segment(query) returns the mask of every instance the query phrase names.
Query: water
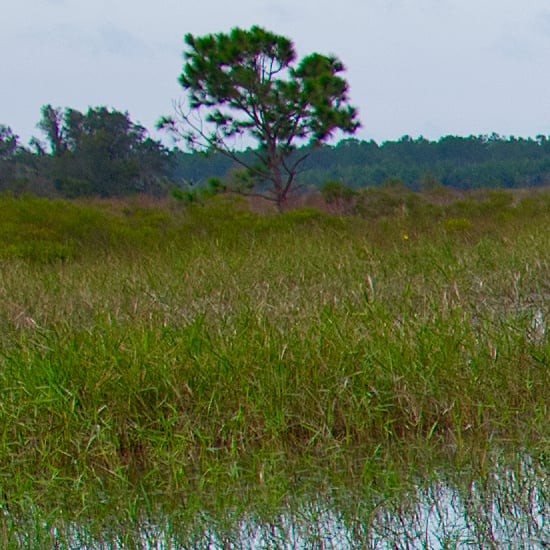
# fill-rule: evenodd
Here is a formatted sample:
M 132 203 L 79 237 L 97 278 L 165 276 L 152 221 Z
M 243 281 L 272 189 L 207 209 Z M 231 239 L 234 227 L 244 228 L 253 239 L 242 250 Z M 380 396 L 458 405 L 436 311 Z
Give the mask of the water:
M 360 491 L 338 488 L 308 499 L 291 500 L 276 510 L 261 513 L 253 511 L 240 514 L 228 510 L 221 514 L 197 513 L 186 519 L 173 515 L 161 516 L 131 525 L 121 524 L 99 532 L 82 524 L 62 523 L 54 527 L 42 523 L 43 534 L 26 527 L 13 531 L 17 547 L 31 548 L 39 539 L 42 546 L 47 539 L 52 548 L 129 548 L 168 549 L 183 548 L 212 549 L 293 549 L 297 548 L 334 549 L 459 549 L 466 548 L 503 549 L 550 549 L 550 483 L 548 472 L 543 463 L 524 458 L 516 468 L 498 468 L 480 480 L 452 479 L 425 482 L 396 498 L 387 499 L 371 494 L 366 487 Z

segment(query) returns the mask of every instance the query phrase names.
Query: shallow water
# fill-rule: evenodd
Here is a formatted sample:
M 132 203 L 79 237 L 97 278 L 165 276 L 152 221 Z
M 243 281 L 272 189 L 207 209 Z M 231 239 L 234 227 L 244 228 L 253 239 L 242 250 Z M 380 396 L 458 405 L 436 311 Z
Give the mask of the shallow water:
M 375 503 L 350 494 L 347 510 L 341 494 L 338 502 L 326 496 L 300 505 L 295 510 L 288 510 L 270 521 L 259 521 L 252 517 L 243 518 L 228 532 L 210 530 L 199 540 L 194 541 L 194 547 L 223 548 L 350 548 L 393 549 L 458 548 L 550 548 L 550 488 L 548 476 L 524 463 L 520 471 L 505 470 L 494 474 L 484 482 L 472 482 L 465 487 L 453 486 L 447 483 L 431 482 L 397 502 L 385 502 Z
M 82 524 L 60 523 L 54 528 L 41 523 L 46 535 L 22 527 L 13 531 L 17 547 L 32 547 L 33 542 L 49 540 L 52 548 L 140 548 L 163 549 L 187 548 L 228 549 L 290 549 L 299 548 L 344 549 L 366 548 L 370 549 L 479 548 L 493 549 L 510 548 L 541 549 L 550 548 L 550 481 L 545 464 L 524 459 L 516 468 L 500 468 L 475 481 L 466 479 L 426 482 L 398 498 L 386 499 L 369 494 L 368 488 L 357 491 L 336 488 L 308 499 L 290 499 L 286 505 L 270 512 L 248 512 L 239 515 L 229 510 L 222 514 L 197 513 L 185 521 L 173 515 L 147 519 L 138 525 L 119 525 L 99 532 Z

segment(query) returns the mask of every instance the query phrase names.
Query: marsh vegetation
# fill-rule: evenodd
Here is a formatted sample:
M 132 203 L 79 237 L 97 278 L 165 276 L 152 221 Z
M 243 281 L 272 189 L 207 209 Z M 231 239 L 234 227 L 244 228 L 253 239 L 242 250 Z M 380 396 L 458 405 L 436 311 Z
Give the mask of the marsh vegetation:
M 175 201 L 71 202 L 22 197 L 0 199 L 0 430 L 1 536 L 5 545 L 30 547 L 34 544 L 71 547 L 81 535 L 101 546 L 102 537 L 130 547 L 149 533 L 152 539 L 202 544 L 207 536 L 222 547 L 232 547 L 241 531 L 288 533 L 289 518 L 310 515 L 341 529 L 350 541 L 372 542 L 377 528 L 406 534 L 407 518 L 423 519 L 407 506 L 437 492 L 465 495 L 473 483 L 493 503 L 498 486 L 519 496 L 532 513 L 532 533 L 540 542 L 549 525 L 539 522 L 548 512 L 549 384 L 550 347 L 546 325 L 549 305 L 550 194 L 509 195 L 504 192 L 434 198 L 391 189 L 375 196 L 388 209 L 374 216 L 368 206 L 347 217 L 305 208 L 278 215 L 255 214 L 243 200 L 222 195 L 184 207 Z

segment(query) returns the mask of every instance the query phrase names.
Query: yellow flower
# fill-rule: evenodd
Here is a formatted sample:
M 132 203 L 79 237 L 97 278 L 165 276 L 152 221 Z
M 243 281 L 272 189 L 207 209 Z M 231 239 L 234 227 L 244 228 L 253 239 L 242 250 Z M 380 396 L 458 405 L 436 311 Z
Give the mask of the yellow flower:
M 407 240 L 409 239 L 409 235 L 407 233 L 403 233 L 402 238 L 404 239 L 402 240 Z

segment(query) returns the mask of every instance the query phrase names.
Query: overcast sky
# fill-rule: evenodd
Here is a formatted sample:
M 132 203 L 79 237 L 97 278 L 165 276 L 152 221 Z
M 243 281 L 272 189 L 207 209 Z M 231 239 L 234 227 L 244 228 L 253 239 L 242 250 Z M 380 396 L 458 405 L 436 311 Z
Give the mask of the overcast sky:
M 102 105 L 129 112 L 131 118 L 152 131 L 159 116 L 171 113 L 173 101 L 184 96 L 177 83 L 182 64 L 183 35 L 226 31 L 235 26 L 246 28 L 256 24 L 293 39 L 300 57 L 314 51 L 338 56 L 346 65 L 352 103 L 358 107 L 362 126 L 357 137 L 381 142 L 407 135 L 436 139 L 445 135 L 497 134 L 527 137 L 550 133 L 550 1 L 544 0 L 299 0 L 0 0 L 0 124 L 7 124 L 26 142 L 32 135 L 41 136 L 35 126 L 40 117 L 40 107 L 45 104 L 80 109 Z

